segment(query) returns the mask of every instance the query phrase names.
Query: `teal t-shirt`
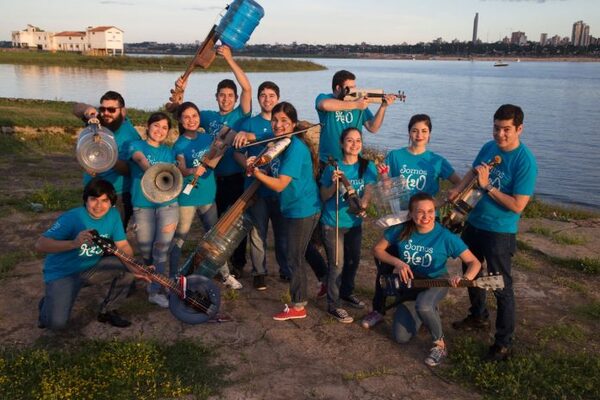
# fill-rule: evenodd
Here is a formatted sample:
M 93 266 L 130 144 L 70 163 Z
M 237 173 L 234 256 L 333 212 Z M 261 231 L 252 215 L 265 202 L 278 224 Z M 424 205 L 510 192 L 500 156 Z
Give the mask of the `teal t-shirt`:
M 377 171 L 373 162 L 369 161 L 362 177 L 359 177 L 359 162 L 349 165 L 339 161 L 338 167 L 345 175 L 357 193 L 359 197 L 363 197 L 365 185 L 377 183 Z M 349 228 L 359 226 L 362 222 L 362 218 L 354 214 L 349 212 L 349 204 L 343 197 L 340 192 L 339 195 L 338 227 Z M 321 220 L 324 225 L 332 226 L 336 226 L 336 201 L 334 195 L 324 203 Z M 331 179 L 334 170 L 333 166 L 328 165 L 322 174 L 320 182 L 324 187 L 329 187 L 334 184 Z M 344 186 L 340 183 L 340 189 Z
M 135 152 L 139 151 L 143 153 L 151 166 L 161 163 L 165 163 L 174 164 L 176 160 L 172 148 L 165 145 L 161 145 L 157 147 L 152 146 L 142 139 L 131 143 L 129 157 L 129 166 L 132 179 L 132 202 L 134 207 L 145 208 L 157 208 L 177 202 L 176 198 L 170 201 L 162 203 L 155 203 L 148 200 L 144 195 L 141 188 L 141 182 L 144 172 L 137 163 L 131 158 Z
M 270 120 L 266 120 L 260 114 L 250 118 L 244 119 L 239 125 L 239 131 L 251 132 L 255 134 L 257 141 L 274 137 Z M 236 150 L 240 152 L 245 153 L 247 157 L 258 156 L 265 148 L 267 144 L 264 144 L 252 146 L 244 149 Z M 262 185 L 258 190 L 257 195 L 264 198 L 277 196 L 277 193 L 269 189 L 266 186 Z M 245 188 L 249 187 L 256 178 L 245 176 Z M 261 167 L 262 169 L 266 169 L 268 174 L 270 169 L 270 165 Z M 280 162 L 276 159 L 271 162 L 277 164 Z
M 198 132 L 196 138 L 192 140 L 182 135 L 178 139 L 174 145 L 173 150 L 175 157 L 183 156 L 185 160 L 185 168 L 195 168 L 200 165 L 200 161 L 204 154 L 209 150 L 214 138 L 210 134 Z M 182 192 L 177 199 L 180 206 L 200 206 L 210 204 L 215 201 L 216 189 L 216 184 L 213 170 L 208 169 L 198 180 L 196 186 L 192 190 L 189 195 Z M 184 177 L 183 188 L 194 179 L 194 175 Z
M 343 157 L 340 144 L 341 133 L 345 129 L 351 127 L 359 129 L 362 133 L 363 124 L 367 121 L 373 119 L 373 114 L 368 108 L 364 110 L 349 110 L 328 112 L 319 110 L 318 106 L 320 102 L 326 99 L 335 99 L 336 97 L 332 94 L 321 94 L 316 98 L 315 105 L 321 125 L 322 124 L 319 143 L 319 159 L 325 163 L 330 155 L 335 159 L 341 160 Z
M 421 154 L 415 155 L 409 152 L 407 148 L 402 148 L 389 152 L 384 162 L 390 167 L 389 177 L 396 177 L 401 176 L 405 178 L 406 186 L 411 195 L 420 192 L 425 192 L 433 196 L 437 194 L 439 190 L 439 182 L 440 178 L 447 179 L 454 173 L 454 169 L 446 159 L 435 153 L 428 150 Z
M 433 230 L 425 234 L 421 234 L 416 231 L 406 240 L 399 241 L 400 234 L 404 229 L 406 224 L 397 225 L 387 229 L 384 233 L 385 239 L 392 245 L 396 246 L 398 251 L 399 257 L 402 261 L 409 265 L 416 278 L 437 278 L 448 274 L 446 263 L 449 257 L 455 258 L 460 256 L 464 251 L 468 249 L 460 237 L 452 233 L 441 225 L 436 222 Z
M 224 125 L 228 126 L 237 131 L 237 125 L 242 119 L 251 115 L 250 113 L 244 114 L 240 105 L 230 112 L 224 115 L 221 114 L 217 111 L 204 110 L 200 112 L 201 127 L 208 133 L 214 137 L 215 137 Z M 234 149 L 231 146 L 226 152 L 224 156 L 222 157 L 214 171 L 216 176 L 227 176 L 242 172 L 242 168 L 237 164 L 233 158 Z
M 290 145 L 277 160 L 280 159 L 280 166 L 271 165 L 273 176 L 277 177 L 281 175 L 285 175 L 292 178 L 289 184 L 280 194 L 280 206 L 283 216 L 289 218 L 305 218 L 319 213 L 321 209 L 321 204 L 316 182 L 313 177 L 313 171 L 310 151 L 304 142 L 293 135 Z
M 114 138 L 117 144 L 118 153 L 118 159 L 126 161 L 128 157 L 129 144 L 134 141 L 140 140 L 141 138 L 139 134 L 132 124 L 130 120 L 126 117 L 120 127 L 114 133 Z M 101 177 L 111 183 L 115 189 L 117 194 L 129 193 L 131 188 L 131 181 L 129 175 L 121 175 L 114 168 L 105 172 L 97 174 L 96 176 Z M 92 176 L 84 172 L 83 181 L 85 186 L 92 178 Z
M 86 207 L 82 206 L 70 210 L 61 215 L 56 221 L 42 236 L 56 240 L 74 240 L 82 230 L 96 229 L 102 237 L 117 241 L 127 240 L 119 213 L 113 206 L 101 219 L 94 219 L 87 211 Z M 74 274 L 91 268 L 99 262 L 103 252 L 99 246 L 84 244 L 77 249 L 56 253 L 51 253 L 46 256 L 43 269 L 44 282 L 48 282 Z
M 503 193 L 511 195 L 520 195 L 533 196 L 538 169 L 535 157 L 526 145 L 522 143 L 514 150 L 507 152 L 500 150 L 494 140 L 484 145 L 473 163 L 473 168 L 483 162 L 488 162 L 498 155 L 502 158 L 501 163 L 490 171 L 490 183 Z M 504 233 L 517 233 L 520 214 L 509 210 L 492 199 L 486 193 L 469 215 L 468 222 L 477 228 L 493 232 Z

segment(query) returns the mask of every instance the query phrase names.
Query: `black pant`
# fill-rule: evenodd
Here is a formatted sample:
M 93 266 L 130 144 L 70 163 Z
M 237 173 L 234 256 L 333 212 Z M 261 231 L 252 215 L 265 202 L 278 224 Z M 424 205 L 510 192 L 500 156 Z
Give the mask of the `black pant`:
M 115 205 L 120 214 L 124 229 L 127 230 L 128 223 L 131 218 L 133 214 L 133 208 L 131 194 L 128 192 L 122 193 L 118 195 L 116 204 Z
M 244 178 L 242 173 L 232 174 L 234 175 L 216 177 L 217 188 L 215 201 L 219 218 L 226 212 L 228 208 L 236 202 L 244 192 Z M 234 251 L 229 261 L 233 269 L 242 270 L 246 263 L 246 252 L 247 238 L 245 237 Z

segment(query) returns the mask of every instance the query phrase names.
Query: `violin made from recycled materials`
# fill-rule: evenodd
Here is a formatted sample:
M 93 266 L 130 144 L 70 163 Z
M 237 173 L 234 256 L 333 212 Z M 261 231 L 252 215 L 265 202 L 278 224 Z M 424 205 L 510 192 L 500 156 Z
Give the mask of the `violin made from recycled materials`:
M 349 101 L 356 100 L 362 98 L 366 98 L 369 103 L 381 103 L 385 100 L 385 96 L 390 95 L 395 96 L 398 101 L 402 102 L 406 102 L 406 96 L 404 92 L 399 90 L 397 93 L 384 93 L 384 89 L 367 89 L 347 88 L 343 94 L 342 100 Z
M 154 271 L 149 267 L 139 263 L 118 249 L 111 239 L 101 237 L 96 230 L 92 230 L 92 242 L 98 246 L 107 254 L 114 255 L 141 275 L 169 290 L 169 309 L 174 316 L 183 322 L 190 324 L 197 324 L 205 322 L 216 316 L 220 306 L 220 290 L 214 282 L 206 277 L 197 275 L 188 277 L 182 276 L 171 279 Z
M 362 205 L 360 198 L 358 194 L 344 173 L 340 175 L 340 180 L 344 189 L 342 195 L 343 199 L 347 201 L 349 206 L 348 211 L 353 214 L 358 215 L 362 213 L 366 210 Z M 328 159 L 328 164 L 332 166 L 338 171 L 338 165 L 337 161 L 330 156 Z
M 469 213 L 474 209 L 477 204 L 485 194 L 486 190 L 478 185 L 478 177 L 476 173 L 469 182 L 457 196 L 454 200 L 448 201 L 446 205 L 449 209 L 446 214 L 442 219 L 442 224 L 455 233 L 459 233 L 462 229 Z M 498 155 L 497 155 L 486 163 L 490 168 L 490 171 L 497 166 L 501 164 L 502 158 Z

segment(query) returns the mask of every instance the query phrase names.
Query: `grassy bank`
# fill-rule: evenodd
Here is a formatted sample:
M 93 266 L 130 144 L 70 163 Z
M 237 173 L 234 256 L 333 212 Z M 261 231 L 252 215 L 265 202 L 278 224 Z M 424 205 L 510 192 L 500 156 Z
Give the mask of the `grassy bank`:
M 0 51 L 0 64 L 36 65 L 45 67 L 52 66 L 84 68 L 156 71 L 184 71 L 193 57 L 141 57 L 119 56 L 110 57 L 88 56 L 72 53 L 54 53 L 38 51 Z M 278 72 L 311 71 L 324 70 L 324 66 L 308 61 L 284 59 L 264 59 L 242 58 L 237 60 L 240 66 L 247 72 Z M 207 71 L 199 68 L 195 71 L 224 72 L 231 71 L 224 59 L 218 57 Z

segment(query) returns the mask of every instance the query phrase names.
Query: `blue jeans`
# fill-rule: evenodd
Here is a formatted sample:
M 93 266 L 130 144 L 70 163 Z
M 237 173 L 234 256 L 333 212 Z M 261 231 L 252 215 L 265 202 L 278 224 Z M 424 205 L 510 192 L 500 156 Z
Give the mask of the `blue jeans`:
M 417 334 L 421 324 L 425 324 L 432 336 L 433 342 L 443 339 L 442 325 L 438 309 L 438 303 L 448 294 L 448 288 L 436 287 L 423 290 L 405 289 L 402 297 L 414 298 L 414 300 L 405 301 L 398 305 L 395 311 L 392 330 L 393 337 L 399 343 L 407 343 L 411 338 Z
M 179 209 L 177 203 L 157 208 L 142 208 L 134 207 L 135 231 L 139 249 L 146 264 L 155 266 L 156 272 L 165 275 L 168 251 L 174 235 L 178 221 Z M 156 293 L 160 290 L 160 285 L 156 283 L 152 283 L 149 288 L 149 293 Z
M 127 296 L 132 281 L 134 277 L 123 265 L 116 256 L 104 257 L 93 267 L 85 271 L 77 273 L 45 283 L 45 294 L 39 304 L 39 324 L 50 329 L 61 329 L 65 328 L 69 319 L 73 305 L 81 288 L 89 285 L 102 284 L 110 282 L 110 287 L 100 307 L 99 313 L 115 310 L 118 306 Z
M 249 213 L 254 222 L 254 225 L 249 233 L 250 253 L 254 275 L 267 275 L 266 257 L 267 237 L 269 220 L 271 220 L 273 231 L 276 259 L 279 266 L 279 275 L 292 276 L 286 260 L 287 244 L 285 240 L 283 215 L 281 214 L 278 196 L 274 196 L 265 198 L 257 196 L 256 201 L 253 206 L 249 209 Z
M 488 273 L 501 274 L 504 280 L 505 288 L 493 292 L 497 302 L 497 309 L 495 343 L 500 346 L 507 347 L 511 345 L 515 327 L 515 303 L 512 277 L 511 272 L 511 259 L 516 250 L 516 234 L 500 233 L 483 230 L 467 224 L 461 238 L 480 262 L 486 261 Z M 472 316 L 484 319 L 489 318 L 489 313 L 486 307 L 486 290 L 477 288 L 469 288 L 468 290 L 471 306 L 469 310 Z M 467 267 L 464 263 L 462 271 L 466 271 Z
M 355 277 L 359 266 L 361 250 L 362 225 L 350 228 L 339 228 L 337 244 L 338 246 L 338 262 L 336 266 L 336 230 L 334 226 L 322 225 L 323 241 L 327 255 L 329 269 L 328 270 L 328 282 L 327 293 L 328 305 L 331 310 L 340 306 L 340 297 L 345 298 L 353 294 Z
M 179 220 L 169 252 L 169 276 L 173 277 L 177 274 L 183 246 L 190 230 L 195 215 L 197 214 L 201 221 L 205 232 L 208 232 L 218 221 L 216 205 L 213 203 L 201 206 L 179 206 Z M 229 275 L 229 270 L 226 264 L 220 270 L 221 274 L 225 277 Z
M 314 215 L 304 218 L 285 218 L 284 221 L 287 228 L 286 239 L 288 251 L 287 256 L 287 262 L 292 273 L 290 284 L 291 299 L 293 304 L 298 307 L 302 307 L 306 305 L 307 301 L 307 267 L 305 261 L 305 256 L 306 250 L 314 229 L 320 217 L 320 212 Z

